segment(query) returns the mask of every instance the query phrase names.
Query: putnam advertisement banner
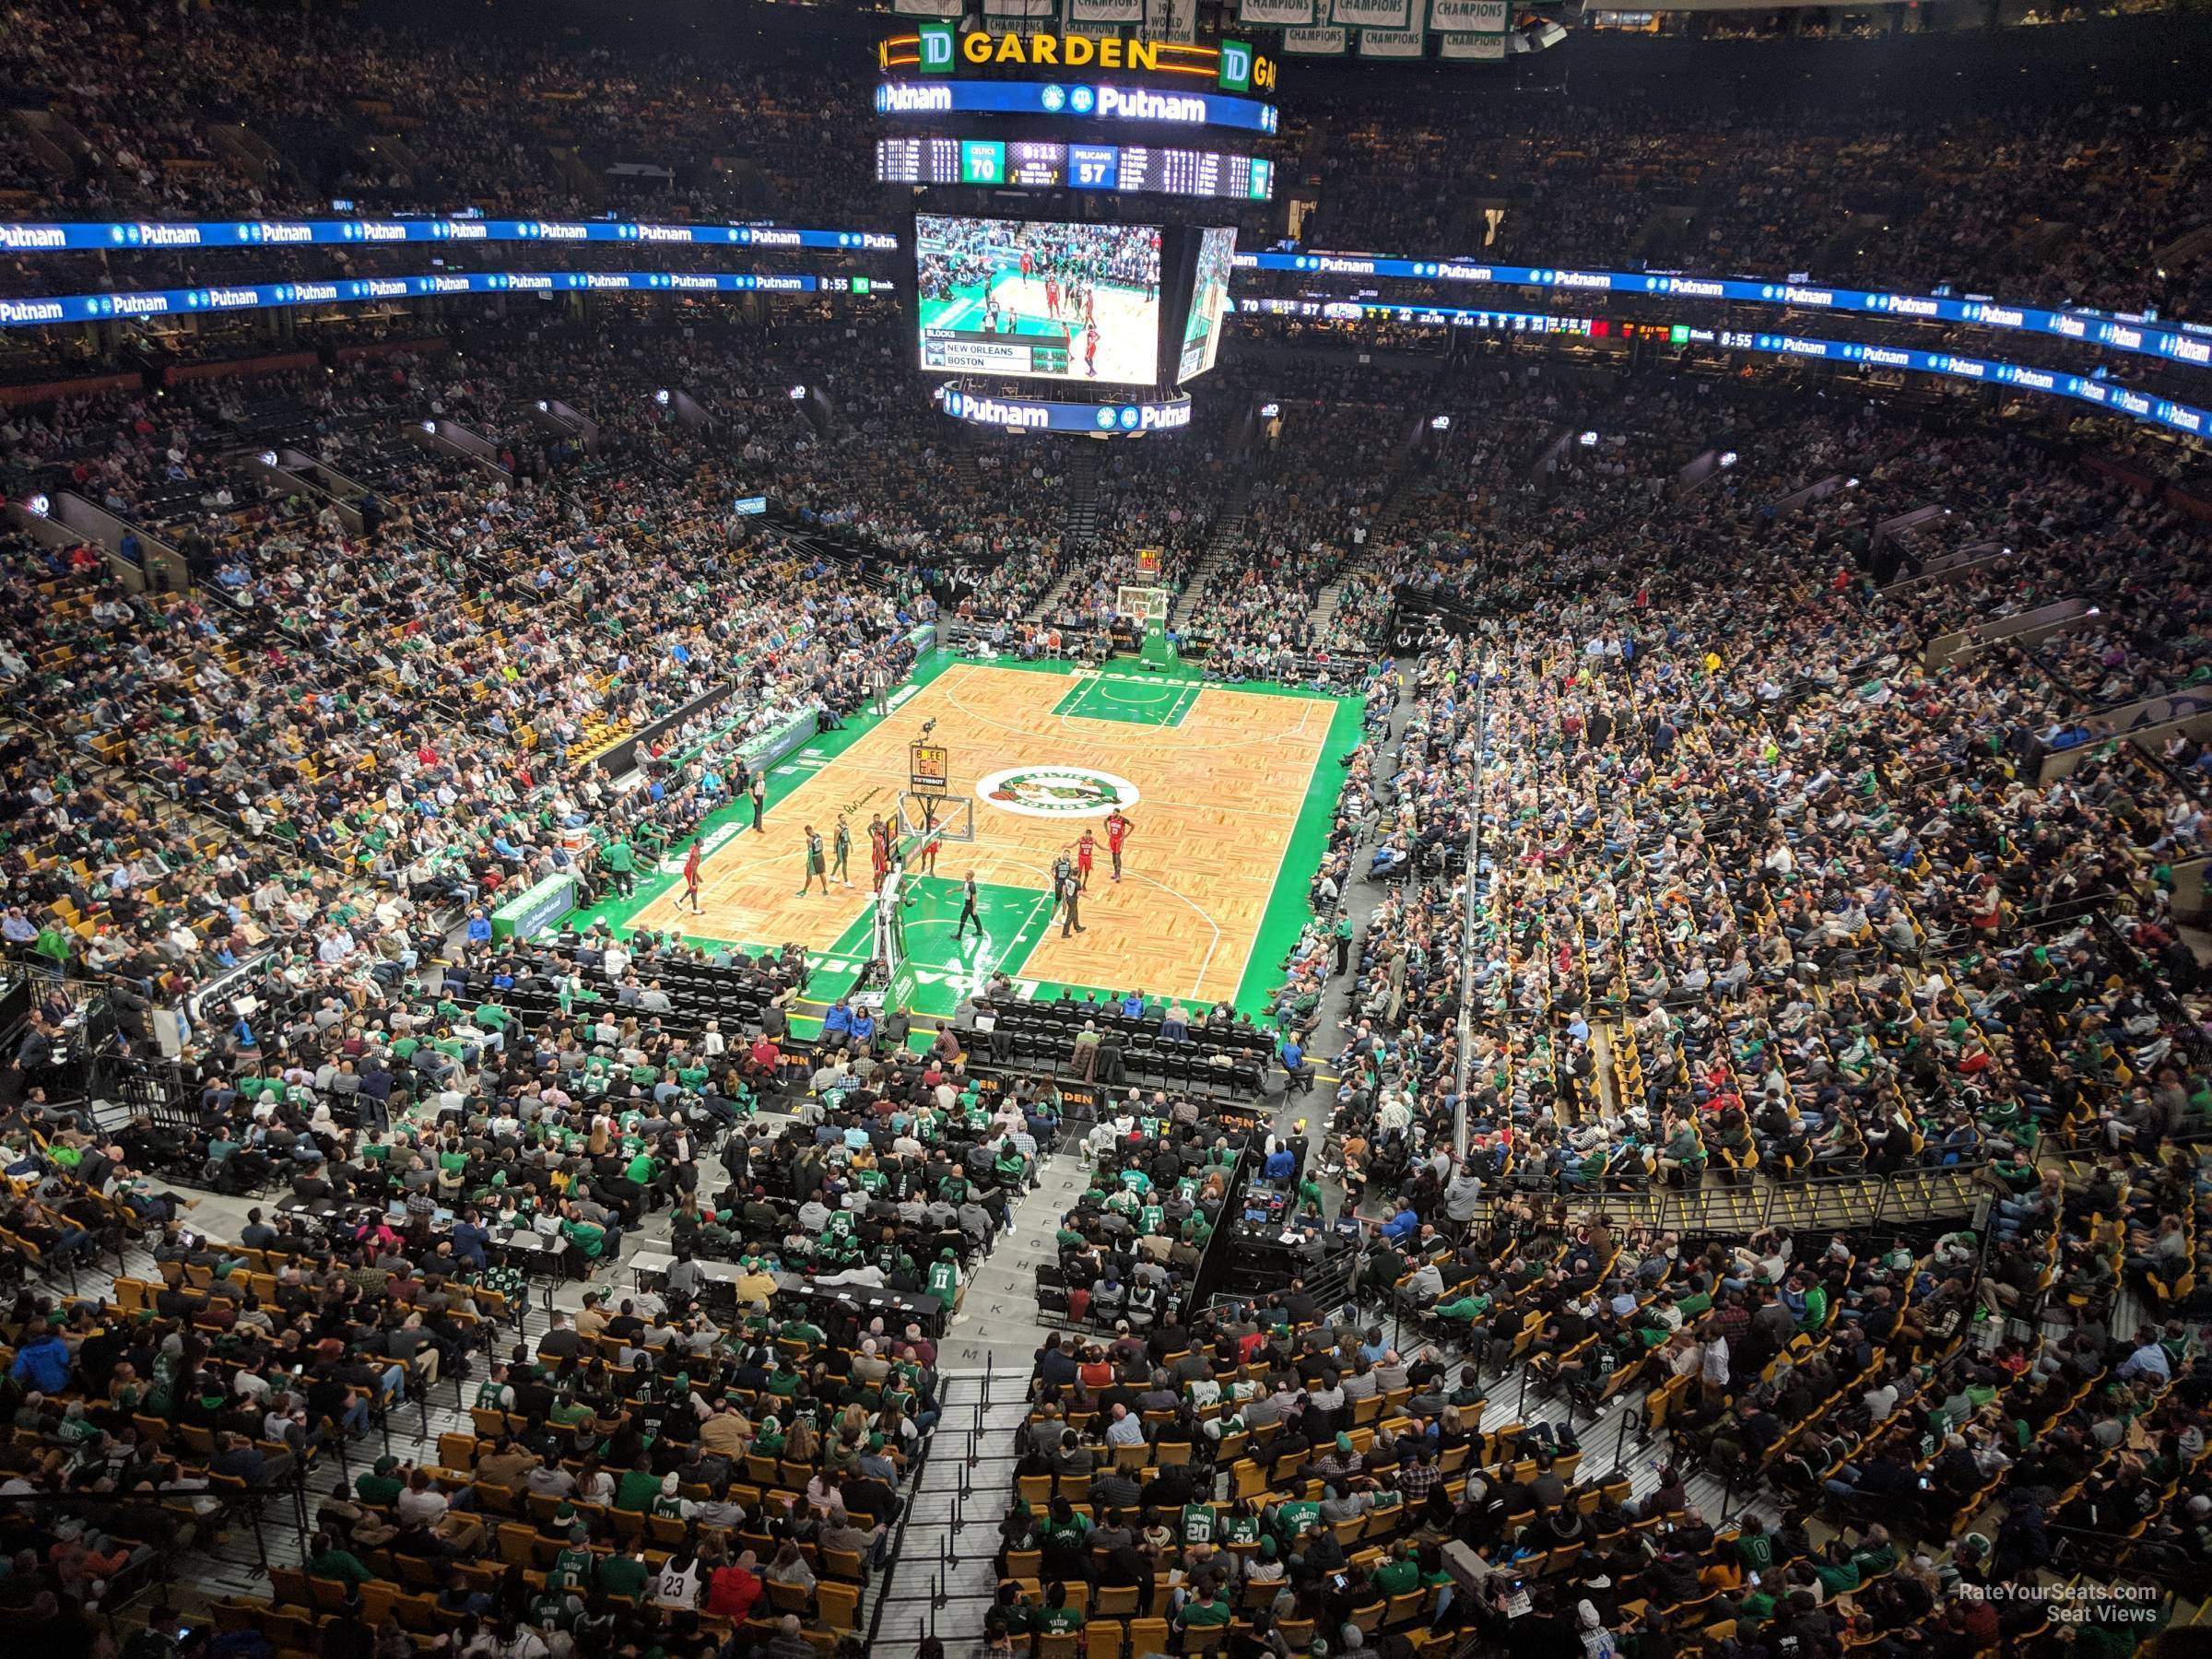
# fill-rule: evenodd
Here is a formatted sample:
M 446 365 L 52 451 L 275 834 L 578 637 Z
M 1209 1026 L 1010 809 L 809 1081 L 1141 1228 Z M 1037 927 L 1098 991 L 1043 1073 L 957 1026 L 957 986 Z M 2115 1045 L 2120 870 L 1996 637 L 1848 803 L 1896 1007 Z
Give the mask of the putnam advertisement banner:
M 1265 26 L 1301 29 L 1313 27 L 1315 20 L 1315 0 L 1241 0 L 1240 20 L 1245 26 Z
M 1330 22 L 1340 27 L 1355 27 L 1362 29 L 1404 30 L 1415 28 L 1414 0 L 1332 0 Z
M 1348 33 L 1345 28 L 1333 25 L 1286 28 L 1282 48 L 1286 55 L 1324 56 L 1342 56 L 1348 51 Z
M 1065 19 L 1067 24 L 1103 25 L 1120 25 L 1140 23 L 1144 16 L 1144 0 L 1067 0 Z
M 964 0 L 894 0 L 893 11 L 900 16 L 945 18 L 958 18 L 964 12 Z
M 1511 20 L 1510 0 L 1430 0 L 1430 24 L 1436 30 L 1466 33 L 1502 33 L 1509 28 Z
M 1507 36 L 1503 33 L 1464 33 L 1446 31 L 1439 34 L 1440 58 L 1460 61 L 1503 61 L 1507 56 Z
M 1365 58 L 1418 58 L 1423 55 L 1427 36 L 1425 30 L 1418 29 L 1394 30 L 1367 29 L 1360 31 L 1359 56 Z

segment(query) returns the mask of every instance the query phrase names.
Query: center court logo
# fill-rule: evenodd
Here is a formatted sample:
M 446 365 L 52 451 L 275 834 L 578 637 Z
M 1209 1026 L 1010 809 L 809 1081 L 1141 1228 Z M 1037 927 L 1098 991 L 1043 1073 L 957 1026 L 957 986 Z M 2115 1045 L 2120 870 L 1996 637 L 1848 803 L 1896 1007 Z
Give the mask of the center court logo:
M 994 772 L 978 781 L 977 793 L 990 804 L 1018 815 L 1047 818 L 1065 818 L 1103 816 L 1117 806 L 1127 809 L 1141 799 L 1137 786 L 1116 775 L 1087 767 L 1028 766 Z

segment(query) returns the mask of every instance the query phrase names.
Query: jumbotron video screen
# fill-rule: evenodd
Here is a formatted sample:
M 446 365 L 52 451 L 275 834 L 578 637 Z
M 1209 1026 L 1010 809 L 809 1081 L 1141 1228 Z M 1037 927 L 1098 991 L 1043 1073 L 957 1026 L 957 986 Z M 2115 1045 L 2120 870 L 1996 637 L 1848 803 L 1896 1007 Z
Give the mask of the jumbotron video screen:
M 1201 230 L 1193 295 L 1181 346 L 1178 377 L 1179 384 L 1212 370 L 1218 359 L 1230 279 L 1235 260 L 1236 233 L 1234 228 L 1213 228 Z
M 924 371 L 1144 384 L 1156 381 L 1160 316 L 1161 228 L 1148 225 L 1089 224 L 919 214 L 915 228 L 920 364 Z

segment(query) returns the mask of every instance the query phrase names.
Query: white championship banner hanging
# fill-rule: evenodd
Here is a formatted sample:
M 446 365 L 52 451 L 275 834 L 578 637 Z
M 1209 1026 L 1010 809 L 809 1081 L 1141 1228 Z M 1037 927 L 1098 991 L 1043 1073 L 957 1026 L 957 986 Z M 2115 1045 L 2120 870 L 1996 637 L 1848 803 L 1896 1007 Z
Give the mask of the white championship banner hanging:
M 1509 28 L 1511 18 L 1509 0 L 1430 0 L 1430 26 L 1436 30 L 1469 33 L 1501 33 Z
M 1447 31 L 1439 33 L 1440 57 L 1447 60 L 1468 61 L 1503 61 L 1507 56 L 1507 35 L 1503 33 L 1463 33 Z
M 1413 0 L 1332 0 L 1331 22 L 1341 27 L 1401 30 L 1414 27 Z
M 1418 58 L 1423 55 L 1427 36 L 1424 29 L 1364 29 L 1360 31 L 1359 55 L 1364 58 Z

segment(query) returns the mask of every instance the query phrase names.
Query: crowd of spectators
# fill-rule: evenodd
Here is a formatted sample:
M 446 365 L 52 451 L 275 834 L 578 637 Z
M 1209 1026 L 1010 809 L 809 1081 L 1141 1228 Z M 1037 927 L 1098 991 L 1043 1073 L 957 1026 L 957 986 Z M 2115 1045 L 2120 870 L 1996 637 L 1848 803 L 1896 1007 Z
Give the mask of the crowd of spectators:
M 653 827 L 664 840 L 729 797 L 748 741 L 810 713 L 834 715 L 864 700 L 864 665 L 885 658 L 935 604 L 910 579 L 864 585 L 848 567 L 802 563 L 730 510 L 743 482 L 721 451 L 668 422 L 602 346 L 590 342 L 475 361 L 394 359 L 345 378 L 274 382 L 252 418 L 292 421 L 288 440 L 367 486 L 362 497 L 256 503 L 177 535 L 206 585 L 185 596 L 129 592 L 86 551 L 10 547 L 8 670 L 21 714 L 44 738 L 16 821 L 35 833 L 10 849 L 18 898 L 76 938 L 68 967 L 106 972 L 129 960 L 137 994 L 173 1002 L 262 947 L 284 946 L 339 982 L 406 951 L 421 906 L 482 905 L 578 862 L 577 831 Z M 86 485 L 134 508 L 177 462 L 221 444 L 237 390 L 172 407 L 121 399 L 29 426 L 32 464 L 83 466 Z M 606 421 L 591 463 L 566 440 L 534 441 L 515 388 L 521 374 L 553 378 Z M 52 779 L 75 774 L 154 785 L 174 806 L 154 835 L 51 796 Z M 394 436 L 421 409 L 476 420 L 498 453 L 489 465 L 423 449 Z M 618 797 L 604 759 L 618 742 L 682 709 L 686 723 L 639 756 L 653 786 Z M 145 431 L 156 411 L 178 423 L 168 433 Z
M 424 1067 L 444 1041 L 415 1049 L 406 997 L 319 1026 L 303 1013 L 259 1065 L 206 1067 L 206 1118 L 226 1175 L 265 1159 L 258 1182 L 289 1188 L 281 1209 L 252 1209 L 236 1240 L 209 1238 L 172 1194 L 151 1191 L 115 1145 L 64 1121 L 9 1120 L 9 1171 L 49 1195 L 7 1206 L 11 1248 L 147 1252 L 154 1271 L 66 1306 L 27 1288 L 0 1324 L 11 1348 L 8 1545 L 21 1618 L 61 1645 L 88 1652 L 88 1618 L 276 1498 L 312 1514 L 313 1535 L 297 1566 L 268 1562 L 266 1598 L 212 1598 L 193 1622 L 228 1633 L 258 1630 L 271 1653 L 335 1608 L 364 1654 L 450 1632 L 454 1645 L 610 1653 L 631 1640 L 664 1640 L 688 1652 L 827 1650 L 854 1630 L 861 1591 L 886 1558 L 910 1474 L 938 1416 L 935 1340 L 896 1299 L 855 1300 L 826 1229 L 794 1278 L 776 1269 L 785 1237 L 844 1183 L 814 1169 L 811 1138 L 740 1140 L 723 1155 L 733 1186 L 708 1198 L 700 1177 L 721 1123 L 696 1124 L 630 1080 L 596 1090 L 556 1052 L 561 1020 L 490 1020 L 459 1060 Z M 589 1259 L 614 1248 L 620 1228 L 673 1198 L 693 1218 L 725 1205 L 732 1227 L 770 1236 L 709 1294 L 688 1244 L 662 1292 L 586 1292 L 580 1311 L 527 1326 L 527 1275 L 539 1231 Z M 473 1403 L 474 1432 L 447 1433 L 410 1453 L 348 1452 L 444 1383 Z M 892 1222 L 853 1206 L 847 1218 L 895 1237 L 901 1200 L 931 1182 L 930 1211 L 957 1176 L 935 1136 L 908 1171 L 888 1143 L 875 1193 Z M 332 1086 L 333 1057 L 350 1077 L 358 1053 L 369 1071 L 404 1077 L 372 1130 L 365 1096 Z M 157 1605 L 147 1622 L 176 1642 L 176 1613 Z M 959 1243 L 946 1244 L 947 1300 L 957 1293 Z M 265 1097 L 233 1132 L 235 1101 Z

